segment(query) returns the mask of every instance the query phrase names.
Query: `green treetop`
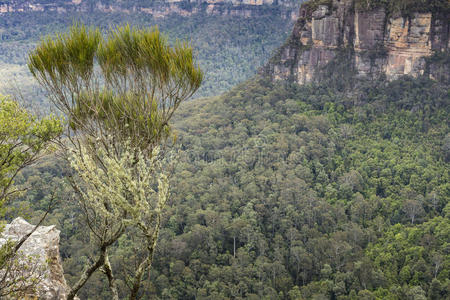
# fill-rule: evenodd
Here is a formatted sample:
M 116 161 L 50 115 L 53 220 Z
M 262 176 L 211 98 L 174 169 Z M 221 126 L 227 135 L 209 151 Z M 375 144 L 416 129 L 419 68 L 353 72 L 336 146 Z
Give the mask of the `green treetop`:
M 42 86 L 48 90 L 51 100 L 69 119 L 71 129 L 94 139 L 113 135 L 118 142 L 130 140 L 132 145 L 148 151 L 169 133 L 168 123 L 180 103 L 190 97 L 199 88 L 203 78 L 203 74 L 194 61 L 192 50 L 186 43 L 177 43 L 174 47 L 170 47 L 166 39 L 156 27 L 151 29 L 133 29 L 128 26 L 112 30 L 104 39 L 98 30 L 87 28 L 81 25 L 74 25 L 67 34 L 62 34 L 53 39 L 48 36 L 29 56 L 29 69 Z

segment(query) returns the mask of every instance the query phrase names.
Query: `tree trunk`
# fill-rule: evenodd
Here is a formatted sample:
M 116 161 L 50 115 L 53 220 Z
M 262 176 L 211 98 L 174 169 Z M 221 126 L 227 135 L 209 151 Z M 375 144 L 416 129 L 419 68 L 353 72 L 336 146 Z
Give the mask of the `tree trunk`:
M 151 266 L 153 259 L 153 257 L 159 233 L 160 225 L 160 220 L 159 218 L 157 224 L 152 236 L 148 236 L 148 244 L 147 248 L 148 252 L 147 257 L 140 263 L 138 268 L 135 274 L 132 287 L 130 293 L 129 300 L 136 300 L 138 296 L 138 292 L 141 284 L 142 278 L 147 268 L 150 273 Z
M 72 287 L 70 292 L 67 297 L 67 300 L 73 300 L 77 293 L 84 285 L 93 273 L 98 269 L 105 263 L 106 247 L 102 247 L 98 259 L 86 269 L 85 270 L 82 275 L 78 282 Z
M 133 282 L 133 286 L 132 286 L 129 298 L 131 300 L 136 300 L 138 295 L 138 293 L 144 272 L 149 264 L 151 255 L 149 254 L 140 264 L 135 274 Z
M 105 254 L 105 260 L 103 266 L 103 270 L 106 275 L 108 279 L 110 289 L 112 293 L 112 299 L 115 300 L 119 300 L 119 297 L 116 283 L 109 260 L 109 258 L 108 254 Z

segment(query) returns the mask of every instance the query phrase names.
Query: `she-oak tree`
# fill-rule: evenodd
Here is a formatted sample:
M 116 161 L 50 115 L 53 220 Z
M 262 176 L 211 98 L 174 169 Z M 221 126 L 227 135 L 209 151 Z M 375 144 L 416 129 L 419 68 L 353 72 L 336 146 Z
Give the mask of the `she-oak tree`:
M 96 258 L 86 264 L 85 269 L 77 283 L 72 287 L 67 299 L 73 299 L 94 272 L 100 270 L 107 276 L 113 299 L 120 299 L 114 273 L 109 261 L 108 250 L 124 233 L 140 239 L 140 254 L 134 270 L 126 272 L 126 282 L 129 289 L 129 299 L 137 299 L 142 277 L 150 268 L 161 222 L 161 216 L 168 197 L 168 180 L 159 146 L 171 135 L 169 122 L 180 103 L 190 97 L 199 88 L 204 75 L 195 62 L 191 48 L 185 43 L 178 43 L 172 48 L 157 29 L 135 29 L 128 26 L 116 28 L 103 37 L 98 29 L 89 29 L 82 25 L 74 25 L 68 33 L 45 38 L 29 56 L 29 69 L 33 75 L 48 92 L 51 101 L 68 118 L 67 137 L 68 143 L 60 145 L 74 170 L 69 180 L 78 199 L 90 232 L 91 242 L 96 250 Z

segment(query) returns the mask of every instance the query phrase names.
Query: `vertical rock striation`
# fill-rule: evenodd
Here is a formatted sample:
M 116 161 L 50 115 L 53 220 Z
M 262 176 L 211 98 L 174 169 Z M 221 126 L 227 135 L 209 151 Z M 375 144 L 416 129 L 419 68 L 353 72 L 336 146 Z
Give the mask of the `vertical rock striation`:
M 359 8 L 355 0 L 337 0 L 329 1 L 328 5 L 317 5 L 326 1 L 313 0 L 303 4 L 300 9 L 299 16 L 292 33 L 287 42 L 279 50 L 266 67 L 264 71 L 275 79 L 290 80 L 302 84 L 310 82 L 320 77 L 322 72 L 332 72 L 334 64 L 339 64 L 338 60 L 344 57 L 349 68 L 358 76 L 376 77 L 384 74 L 389 80 L 395 79 L 403 75 L 408 75 L 416 77 L 420 75 L 428 75 L 433 78 L 448 78 L 450 72 L 447 59 L 442 60 L 442 56 L 448 57 L 450 28 L 450 13 L 448 9 L 433 12 L 431 8 L 423 7 L 420 12 L 412 11 L 405 12 L 389 10 L 389 7 L 381 5 L 377 7 L 363 9 Z M 441 55 L 441 60 L 433 63 L 433 57 Z

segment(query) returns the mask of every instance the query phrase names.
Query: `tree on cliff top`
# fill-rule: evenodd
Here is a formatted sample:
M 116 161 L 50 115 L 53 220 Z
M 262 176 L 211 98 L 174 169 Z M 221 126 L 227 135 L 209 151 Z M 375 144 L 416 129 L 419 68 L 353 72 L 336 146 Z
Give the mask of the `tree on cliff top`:
M 104 39 L 99 31 L 75 24 L 68 33 L 44 39 L 29 56 L 29 69 L 36 79 L 48 92 L 51 100 L 59 110 L 68 117 L 67 137 L 72 146 L 61 144 L 75 172 L 70 180 L 91 232 L 91 241 L 97 250 L 96 259 L 88 263 L 78 282 L 73 287 L 67 299 L 72 299 L 96 270 L 101 269 L 107 277 L 114 300 L 119 297 L 114 275 L 108 256 L 108 249 L 124 234 L 137 235 L 141 241 L 141 248 L 146 250 L 140 256 L 132 275 L 128 276 L 129 298 L 136 300 L 142 279 L 151 264 L 160 226 L 160 220 L 168 195 L 168 183 L 158 146 L 171 135 L 169 121 L 181 102 L 189 98 L 199 87 L 203 78 L 203 73 L 195 63 L 191 49 L 186 43 L 177 43 L 172 49 L 157 28 L 136 30 L 126 26 L 112 30 Z
M 406 16 L 410 16 L 414 13 L 419 12 L 434 12 L 439 13 L 446 14 L 450 12 L 450 2 L 447 0 L 399 0 L 395 1 L 381 0 L 355 0 L 355 5 L 356 9 L 360 9 L 364 10 L 369 9 L 373 9 L 379 7 L 384 6 L 389 14 L 400 14 Z
M 5 215 L 5 205 L 21 191 L 14 187 L 14 181 L 20 171 L 33 163 L 46 153 L 50 145 L 60 134 L 62 130 L 62 122 L 57 118 L 52 116 L 39 120 L 23 108 L 15 101 L 7 97 L 0 95 L 0 217 Z M 37 283 L 42 276 L 41 272 L 34 272 L 31 260 L 18 253 L 22 245 L 33 232 L 34 230 L 16 242 L 6 241 L 0 248 L 0 297 L 11 296 L 18 297 L 35 288 Z M 46 214 L 35 228 L 35 230 L 45 218 Z M 22 256 L 20 261 L 17 256 Z M 23 267 L 27 264 L 28 269 Z

